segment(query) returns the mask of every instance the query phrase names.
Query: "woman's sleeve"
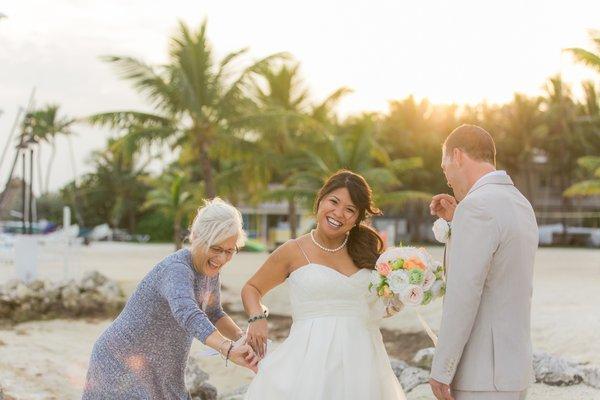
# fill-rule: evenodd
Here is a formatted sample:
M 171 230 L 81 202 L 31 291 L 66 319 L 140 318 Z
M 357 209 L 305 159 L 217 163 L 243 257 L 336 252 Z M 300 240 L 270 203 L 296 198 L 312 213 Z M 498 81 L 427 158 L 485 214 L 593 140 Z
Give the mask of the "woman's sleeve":
M 207 301 L 206 309 L 206 313 L 211 322 L 214 324 L 220 319 L 227 315 L 223 310 L 220 297 L 220 292 L 221 288 L 220 279 L 218 275 L 213 281 L 213 285 L 211 287 L 211 294 Z
M 205 312 L 201 310 L 195 297 L 194 288 L 194 274 L 189 267 L 182 263 L 174 263 L 164 269 L 159 287 L 160 294 L 165 298 L 168 303 L 173 316 L 180 326 L 193 336 L 203 343 L 205 343 L 207 337 L 214 332 L 216 328 L 211 321 Z

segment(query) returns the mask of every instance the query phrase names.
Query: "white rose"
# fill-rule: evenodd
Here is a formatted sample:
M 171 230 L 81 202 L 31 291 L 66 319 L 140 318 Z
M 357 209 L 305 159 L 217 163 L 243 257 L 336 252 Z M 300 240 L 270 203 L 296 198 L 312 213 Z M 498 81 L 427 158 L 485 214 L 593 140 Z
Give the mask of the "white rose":
M 390 273 L 387 278 L 389 286 L 392 291 L 397 294 L 401 293 L 408 286 L 409 274 L 404 270 L 395 270 Z
M 372 284 L 374 288 L 376 288 L 381 284 L 383 277 L 375 270 L 371 271 L 370 282 Z
M 435 271 L 434 268 L 434 262 L 432 257 L 424 248 L 420 248 L 418 249 L 419 253 L 419 259 L 425 264 L 428 269 Z
M 412 306 L 416 306 L 420 305 L 423 299 L 424 292 L 421 286 L 415 285 L 408 285 L 403 291 L 400 295 L 400 299 L 405 305 Z
M 424 291 L 426 291 L 430 289 L 433 285 L 434 284 L 436 279 L 435 274 L 430 270 L 426 270 L 424 280 L 422 286 Z
M 443 281 L 439 280 L 437 280 L 432 284 L 431 291 L 434 299 L 440 296 L 441 292 L 441 290 L 444 284 Z
M 441 218 L 438 218 L 434 223 L 432 228 L 436 241 L 443 243 L 447 243 L 449 239 L 450 235 L 450 226 L 448 222 Z

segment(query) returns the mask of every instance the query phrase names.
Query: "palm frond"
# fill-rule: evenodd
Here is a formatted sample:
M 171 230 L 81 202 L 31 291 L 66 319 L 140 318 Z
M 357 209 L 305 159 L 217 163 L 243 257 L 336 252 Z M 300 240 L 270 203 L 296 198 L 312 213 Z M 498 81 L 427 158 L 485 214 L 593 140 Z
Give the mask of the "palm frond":
M 171 112 L 177 110 L 180 102 L 178 98 L 178 93 L 166 78 L 161 75 L 155 68 L 143 62 L 132 57 L 112 56 L 102 56 L 101 60 L 114 64 L 120 74 L 121 78 L 131 82 L 134 88 L 147 97 L 156 108 L 167 110 Z
M 588 180 L 576 183 L 568 188 L 563 194 L 567 197 L 585 197 L 600 196 L 600 179 L 596 179 L 594 180 Z

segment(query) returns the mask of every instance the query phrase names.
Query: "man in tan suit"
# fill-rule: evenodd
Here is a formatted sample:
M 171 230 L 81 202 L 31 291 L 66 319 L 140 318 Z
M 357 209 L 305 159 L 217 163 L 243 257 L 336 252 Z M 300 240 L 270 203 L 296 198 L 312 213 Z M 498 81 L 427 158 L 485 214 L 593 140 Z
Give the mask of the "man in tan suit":
M 534 212 L 529 202 L 515 187 L 510 177 L 503 171 L 496 171 L 495 164 L 496 149 L 492 137 L 482 128 L 472 125 L 461 125 L 449 135 L 443 146 L 442 168 L 456 198 L 443 194 L 434 197 L 430 206 L 431 212 L 452 224 L 446 259 L 447 287 L 444 301 L 442 321 L 432 367 L 430 384 L 435 395 L 440 400 L 519 400 L 525 398 L 527 388 L 532 381 L 532 354 L 530 332 L 530 313 L 534 257 L 538 243 L 538 232 Z

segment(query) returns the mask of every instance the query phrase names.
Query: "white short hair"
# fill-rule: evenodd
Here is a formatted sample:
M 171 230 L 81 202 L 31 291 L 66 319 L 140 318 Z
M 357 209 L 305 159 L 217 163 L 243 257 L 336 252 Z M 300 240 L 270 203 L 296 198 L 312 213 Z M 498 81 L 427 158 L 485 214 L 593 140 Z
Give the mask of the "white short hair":
M 239 248 L 243 247 L 246 239 L 246 234 L 243 228 L 243 222 L 241 213 L 236 208 L 217 197 L 211 200 L 205 200 L 203 206 L 199 208 L 190 228 L 189 240 L 191 245 L 192 251 L 201 250 L 207 251 L 209 247 L 228 239 L 229 237 L 237 236 L 236 246 Z

